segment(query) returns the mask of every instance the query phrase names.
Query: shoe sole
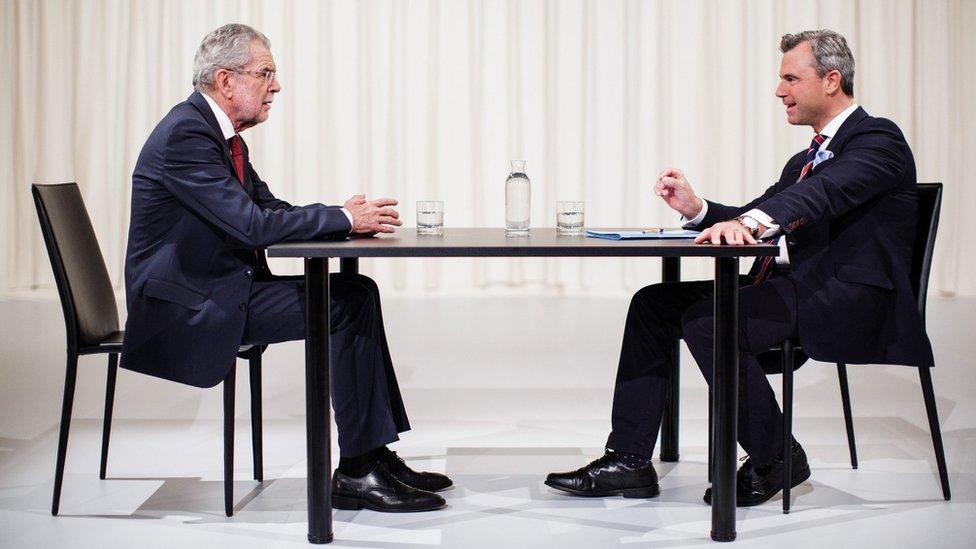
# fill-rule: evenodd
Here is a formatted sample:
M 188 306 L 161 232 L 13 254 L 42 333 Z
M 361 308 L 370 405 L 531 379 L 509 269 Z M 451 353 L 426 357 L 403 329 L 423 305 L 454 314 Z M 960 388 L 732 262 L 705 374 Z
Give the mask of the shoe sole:
M 625 498 L 640 498 L 644 499 L 657 497 L 660 493 L 659 486 L 626 489 L 614 490 L 592 491 L 586 491 L 573 489 L 553 484 L 545 480 L 546 485 L 557 490 L 581 497 L 600 497 L 615 496 L 619 495 Z
M 378 512 L 391 513 L 404 513 L 433 511 L 446 507 L 447 503 L 445 502 L 422 507 L 406 508 L 396 508 L 378 506 L 360 498 L 332 494 L 332 508 L 342 510 L 357 510 L 366 509 Z
M 811 475 L 811 471 L 808 465 L 807 467 L 799 471 L 791 478 L 791 490 L 809 479 Z M 764 499 L 746 503 L 739 502 L 737 498 L 736 505 L 738 507 L 750 507 L 760 505 L 768 501 L 784 490 L 781 488 Z M 710 498 L 704 502 L 710 505 Z

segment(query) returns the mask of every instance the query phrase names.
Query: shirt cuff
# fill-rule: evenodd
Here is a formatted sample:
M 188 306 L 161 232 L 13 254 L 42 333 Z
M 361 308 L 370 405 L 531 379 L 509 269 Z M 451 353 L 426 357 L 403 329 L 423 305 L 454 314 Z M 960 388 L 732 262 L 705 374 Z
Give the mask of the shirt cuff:
M 353 219 L 351 214 L 345 207 L 341 207 L 340 209 L 345 215 L 349 221 L 350 225 L 350 234 L 352 231 L 353 223 Z
M 758 209 L 751 209 L 740 216 L 743 217 L 751 217 L 767 228 L 768 229 L 757 237 L 760 239 L 767 239 L 777 235 L 780 233 L 780 227 L 770 216 Z
M 702 200 L 702 208 L 700 212 L 693 218 L 689 220 L 683 216 L 681 216 L 682 228 L 687 229 L 694 229 L 700 224 L 707 214 L 708 207 L 708 203 L 706 200 Z

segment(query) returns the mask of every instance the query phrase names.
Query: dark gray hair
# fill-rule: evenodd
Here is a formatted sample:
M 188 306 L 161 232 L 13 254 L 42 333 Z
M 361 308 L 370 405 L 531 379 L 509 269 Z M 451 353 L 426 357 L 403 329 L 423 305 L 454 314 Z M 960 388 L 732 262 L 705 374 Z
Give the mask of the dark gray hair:
M 780 44 L 780 51 L 785 53 L 791 50 L 803 42 L 809 43 L 813 52 L 815 63 L 814 67 L 819 77 L 823 78 L 829 71 L 838 70 L 841 76 L 841 89 L 849 97 L 854 97 L 854 85 L 855 61 L 844 37 L 838 33 L 830 30 L 815 30 L 783 35 Z
M 227 24 L 213 31 L 204 37 L 195 55 L 193 65 L 193 86 L 195 90 L 202 92 L 209 90 L 212 86 L 214 73 L 220 68 L 233 69 L 239 69 L 247 65 L 251 61 L 250 46 L 254 40 L 258 40 L 270 49 L 270 41 L 264 34 L 249 26 L 241 24 Z

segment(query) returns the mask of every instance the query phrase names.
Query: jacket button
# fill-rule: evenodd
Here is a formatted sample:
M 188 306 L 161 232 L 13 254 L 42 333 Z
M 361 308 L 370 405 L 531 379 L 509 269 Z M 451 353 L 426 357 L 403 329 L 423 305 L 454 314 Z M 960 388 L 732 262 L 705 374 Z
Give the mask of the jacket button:
M 242 302 L 238 304 L 240 311 L 247 311 L 248 307 L 246 303 Z
M 249 278 L 248 279 L 252 278 L 253 274 L 253 272 L 251 269 L 247 269 L 244 273 L 245 278 Z

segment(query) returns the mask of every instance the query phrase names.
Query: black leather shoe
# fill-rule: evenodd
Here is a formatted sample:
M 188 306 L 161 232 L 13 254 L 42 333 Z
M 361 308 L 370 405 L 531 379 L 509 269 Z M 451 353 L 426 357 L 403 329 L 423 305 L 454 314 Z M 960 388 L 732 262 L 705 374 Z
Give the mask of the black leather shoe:
M 410 469 L 404 461 L 394 452 L 384 447 L 378 450 L 378 459 L 385 467 L 393 477 L 407 485 L 421 490 L 433 492 L 443 490 L 454 484 L 450 478 L 442 474 L 431 472 L 418 472 Z
M 759 505 L 770 499 L 783 489 L 783 456 L 779 455 L 768 463 L 758 467 L 748 458 L 739 469 L 736 476 L 736 498 L 737 506 L 744 507 Z M 799 444 L 794 441 L 791 448 L 792 460 L 791 488 L 800 484 L 809 478 L 811 473 L 805 452 Z M 703 498 L 705 503 L 711 504 L 712 489 L 708 487 Z
M 598 497 L 616 495 L 621 495 L 626 498 L 652 498 L 658 496 L 660 492 L 657 474 L 652 465 L 642 468 L 630 468 L 614 452 L 608 452 L 603 456 L 575 471 L 563 473 L 552 473 L 548 475 L 545 484 L 551 487 L 577 496 Z
M 381 512 L 414 512 L 436 510 L 445 506 L 447 501 L 435 494 L 413 488 L 399 481 L 380 463 L 376 463 L 368 473 L 358 478 L 348 476 L 338 471 L 334 473 L 332 485 L 332 507 L 338 509 L 349 510 L 368 509 Z

